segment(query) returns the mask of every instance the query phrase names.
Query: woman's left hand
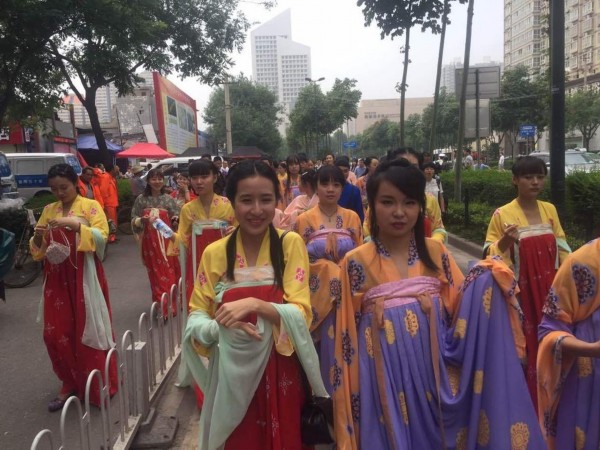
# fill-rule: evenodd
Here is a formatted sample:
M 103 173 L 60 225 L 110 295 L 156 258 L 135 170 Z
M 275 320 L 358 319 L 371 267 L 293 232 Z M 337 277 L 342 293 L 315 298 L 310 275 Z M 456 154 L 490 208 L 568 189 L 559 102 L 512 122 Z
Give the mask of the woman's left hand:
M 253 297 L 246 298 L 224 304 L 216 311 L 215 319 L 219 324 L 225 327 L 229 327 L 236 323 L 244 320 L 248 315 L 257 311 L 257 300 Z
M 53 228 L 67 227 L 75 231 L 79 231 L 81 223 L 77 218 L 71 217 L 59 217 L 49 221 L 49 225 Z
M 228 226 L 225 230 L 225 236 L 227 236 L 231 234 L 235 229 L 235 227 L 233 226 Z

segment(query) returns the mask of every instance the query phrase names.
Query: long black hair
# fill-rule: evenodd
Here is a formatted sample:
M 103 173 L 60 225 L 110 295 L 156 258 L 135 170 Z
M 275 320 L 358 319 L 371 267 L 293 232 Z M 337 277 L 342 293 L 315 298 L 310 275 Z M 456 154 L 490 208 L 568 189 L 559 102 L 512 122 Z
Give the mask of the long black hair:
M 146 177 L 146 184 L 145 189 L 143 194 L 146 198 L 152 195 L 152 189 L 150 183 L 151 178 L 156 177 L 160 177 L 164 179 L 164 175 L 163 173 L 160 169 L 156 168 L 154 169 L 150 169 L 147 174 Z M 160 194 L 164 194 L 165 192 L 165 186 L 164 183 L 161 189 Z
M 210 175 L 211 173 L 216 176 L 220 172 L 216 166 L 212 161 L 204 159 L 200 160 L 195 160 L 189 164 L 188 169 L 189 177 Z
M 291 188 L 291 175 L 289 170 L 289 166 L 295 164 L 300 165 L 300 161 L 298 157 L 295 155 L 289 155 L 286 159 L 286 172 L 287 176 L 285 184 L 285 193 L 286 197 L 289 193 Z
M 258 176 L 268 179 L 272 184 L 276 202 L 278 202 L 280 197 L 279 186 L 279 181 L 275 172 L 269 165 L 261 161 L 253 160 L 244 160 L 237 164 L 230 171 L 227 178 L 227 183 L 225 191 L 226 196 L 234 207 L 239 182 L 245 179 Z M 282 243 L 278 233 L 272 223 L 269 225 L 270 255 L 275 277 L 275 285 L 283 289 L 283 275 L 285 262 Z M 227 268 L 226 275 L 229 280 L 234 280 L 234 269 L 236 257 L 236 243 L 239 230 L 239 225 L 231 235 L 227 243 L 226 248 Z
M 78 178 L 77 174 L 72 166 L 68 164 L 64 163 L 59 163 L 61 164 L 56 164 L 50 167 L 47 176 L 48 180 L 53 178 L 60 177 L 64 178 L 68 180 L 76 186 L 78 182 Z
M 534 156 L 529 155 L 527 156 L 523 156 L 518 158 L 512 168 L 512 172 L 513 176 L 518 177 L 529 175 L 537 175 L 541 174 L 546 175 L 548 174 L 548 170 L 546 165 L 543 160 L 539 158 Z
M 328 183 L 332 181 L 340 184 L 344 187 L 346 183 L 346 179 L 341 169 L 336 165 L 324 165 L 319 168 L 316 174 L 316 181 L 315 185 L 319 183 L 324 184 Z
M 426 245 L 424 221 L 426 206 L 425 181 L 424 175 L 416 166 L 412 166 L 406 159 L 401 158 L 397 160 L 387 161 L 379 165 L 373 175 L 368 179 L 366 188 L 369 206 L 370 232 L 372 239 L 376 240 L 379 236 L 379 227 L 377 221 L 375 209 L 375 200 L 381 184 L 383 181 L 387 181 L 409 198 L 416 200 L 421 208 L 421 212 L 414 227 L 414 233 L 416 246 L 419 257 L 426 267 L 436 272 L 439 270 L 429 253 Z

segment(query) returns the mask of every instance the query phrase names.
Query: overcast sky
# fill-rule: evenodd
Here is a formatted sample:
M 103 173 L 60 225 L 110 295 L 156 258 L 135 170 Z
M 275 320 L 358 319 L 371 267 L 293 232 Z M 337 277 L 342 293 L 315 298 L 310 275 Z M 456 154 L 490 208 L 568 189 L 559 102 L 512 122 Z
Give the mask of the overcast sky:
M 402 70 L 402 56 L 398 50 L 404 45 L 404 37 L 392 40 L 388 37 L 381 41 L 379 29 L 374 25 L 365 28 L 363 15 L 355 0 L 279 0 L 277 7 L 269 11 L 258 5 L 242 3 L 242 8 L 251 22 L 259 24 L 267 21 L 286 9 L 291 9 L 292 39 L 311 48 L 312 78 L 326 77 L 321 84 L 324 91 L 329 90 L 336 78 L 353 78 L 357 80 L 357 86 L 362 92 L 362 99 L 396 98 L 395 84 L 401 80 Z M 503 61 L 503 0 L 480 0 L 475 2 L 475 9 L 471 53 L 471 64 L 486 60 Z M 414 29 L 411 35 L 410 63 L 408 74 L 408 97 L 425 97 L 433 95 L 439 42 L 439 36 Z M 454 3 L 448 28 L 444 56 L 444 63 L 463 59 L 466 28 L 466 6 Z M 168 77 L 196 100 L 199 111 L 199 129 L 205 128 L 201 115 L 207 103 L 211 88 L 191 79 L 181 80 L 174 77 Z M 252 76 L 252 69 L 249 30 L 243 52 L 232 55 L 235 65 L 230 73 L 235 74 L 242 72 L 248 76 Z

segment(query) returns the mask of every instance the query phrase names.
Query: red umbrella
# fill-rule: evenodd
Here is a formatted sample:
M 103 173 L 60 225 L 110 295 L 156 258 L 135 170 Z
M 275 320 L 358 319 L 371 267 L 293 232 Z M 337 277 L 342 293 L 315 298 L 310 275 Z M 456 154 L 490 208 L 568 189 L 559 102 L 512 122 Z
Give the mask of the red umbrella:
M 174 155 L 164 150 L 156 144 L 150 143 L 137 143 L 128 149 L 117 154 L 117 158 L 139 158 L 158 159 L 162 159 L 175 156 Z

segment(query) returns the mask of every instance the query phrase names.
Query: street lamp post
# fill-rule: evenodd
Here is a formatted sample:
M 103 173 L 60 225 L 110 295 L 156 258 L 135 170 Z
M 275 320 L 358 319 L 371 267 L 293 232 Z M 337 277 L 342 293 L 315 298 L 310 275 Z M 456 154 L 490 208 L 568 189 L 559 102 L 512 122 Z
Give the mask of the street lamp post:
M 318 83 L 326 79 L 323 76 L 315 80 L 308 77 L 304 80 L 312 84 L 313 88 L 314 95 L 315 121 L 315 158 L 318 158 L 319 145 L 318 142 L 319 137 L 318 128 L 319 119 L 318 114 L 318 109 L 316 104 L 317 96 L 317 83 Z

